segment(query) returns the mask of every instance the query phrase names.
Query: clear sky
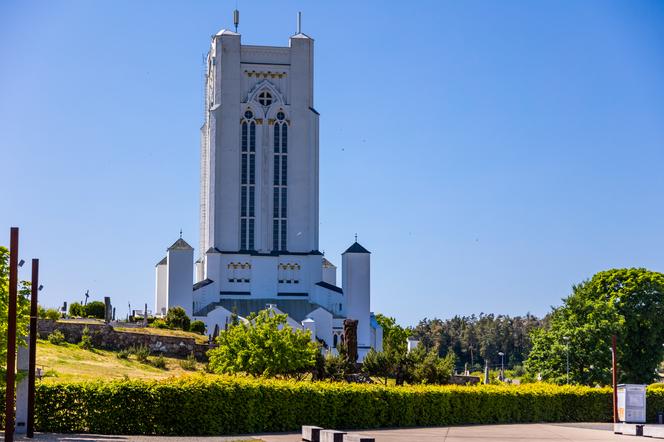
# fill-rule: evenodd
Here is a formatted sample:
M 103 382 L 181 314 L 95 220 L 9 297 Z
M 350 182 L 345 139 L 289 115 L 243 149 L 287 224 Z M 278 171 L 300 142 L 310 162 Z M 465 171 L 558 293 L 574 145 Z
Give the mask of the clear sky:
M 239 1 L 243 44 L 285 45 L 295 30 L 296 11 L 303 11 L 303 31 L 315 39 L 315 106 L 320 113 L 320 248 L 340 267 L 340 253 L 352 243 L 354 233 L 372 253 L 372 310 L 396 317 L 405 326 L 424 318 L 484 312 L 543 315 L 579 282 L 604 269 L 637 265 L 664 272 L 664 2 L 660 1 L 324 1 Z M 121 316 L 129 305 L 154 304 L 154 266 L 183 229 L 186 241 L 198 245 L 199 128 L 202 123 L 202 60 L 212 34 L 231 24 L 236 1 L 5 1 L 0 2 L 0 172 L 4 189 L 0 202 L 0 244 L 8 244 L 10 225 L 22 227 L 21 258 L 41 258 L 43 284 L 42 303 L 49 306 L 80 300 L 87 288 L 95 299 L 110 295 Z M 20 276 L 29 279 L 28 265 Z

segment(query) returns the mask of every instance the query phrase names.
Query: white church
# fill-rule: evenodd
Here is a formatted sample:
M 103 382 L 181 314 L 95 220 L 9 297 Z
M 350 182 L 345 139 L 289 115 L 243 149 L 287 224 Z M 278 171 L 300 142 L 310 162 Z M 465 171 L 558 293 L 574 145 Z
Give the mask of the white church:
M 191 318 L 203 320 L 209 334 L 218 326 L 222 331 L 235 315 L 244 318 L 253 312 L 265 309 L 287 314 L 291 327 L 311 330 L 312 337 L 333 353 L 343 338 L 343 321 L 348 318 L 358 320 L 357 336 L 359 360 L 371 348 L 382 350 L 382 331 L 370 309 L 370 252 L 356 241 L 342 255 L 341 286 L 337 281 L 337 268 L 319 252 L 319 114 L 313 105 L 314 40 L 300 31 L 291 37 L 287 47 L 243 45 L 237 32 L 222 30 L 213 37 L 208 55 L 205 85 L 205 119 L 201 131 L 200 225 L 199 254 L 194 264 L 194 249 L 181 238 L 167 249 L 167 254 L 156 266 L 155 313 L 164 314 L 170 307 L 182 306 Z

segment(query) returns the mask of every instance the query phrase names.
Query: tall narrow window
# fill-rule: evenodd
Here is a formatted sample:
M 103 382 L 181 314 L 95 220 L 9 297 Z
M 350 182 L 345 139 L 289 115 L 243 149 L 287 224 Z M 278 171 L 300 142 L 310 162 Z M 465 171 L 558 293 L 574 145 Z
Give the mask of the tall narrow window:
M 274 125 L 273 152 L 273 170 L 274 174 L 273 181 L 273 250 L 278 251 L 287 251 L 287 246 L 287 166 L 288 162 L 287 157 L 287 144 L 288 126 L 286 121 L 284 112 L 277 113 Z
M 253 113 L 249 110 L 247 110 L 241 123 L 241 196 L 240 201 L 241 205 L 240 210 L 240 250 L 254 250 L 255 226 L 255 180 L 256 170 L 256 126 Z

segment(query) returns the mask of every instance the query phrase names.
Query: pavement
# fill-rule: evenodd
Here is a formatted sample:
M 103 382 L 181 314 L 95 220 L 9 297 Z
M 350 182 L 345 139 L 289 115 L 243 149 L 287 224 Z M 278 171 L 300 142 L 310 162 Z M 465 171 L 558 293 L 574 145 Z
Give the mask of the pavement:
M 615 435 L 612 430 L 612 424 L 592 423 L 580 424 L 519 424 L 413 428 L 358 431 L 352 432 L 374 437 L 379 442 L 417 442 L 421 441 L 460 442 L 505 442 L 509 441 L 526 442 L 551 442 L 556 441 L 575 442 L 598 441 L 639 441 L 632 436 Z M 272 434 L 225 437 L 177 437 L 143 436 L 67 435 L 45 434 L 36 434 L 33 441 L 64 442 L 169 442 L 173 441 L 192 442 L 223 442 L 261 440 L 265 442 L 301 442 L 301 433 Z M 23 437 L 15 437 L 16 442 L 30 440 Z

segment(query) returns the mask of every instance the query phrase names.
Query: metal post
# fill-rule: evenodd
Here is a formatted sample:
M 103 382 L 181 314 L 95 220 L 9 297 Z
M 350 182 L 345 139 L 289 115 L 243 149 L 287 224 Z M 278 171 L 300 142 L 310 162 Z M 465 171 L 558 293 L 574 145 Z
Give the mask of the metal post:
M 568 342 L 566 347 L 567 359 L 567 384 L 569 384 L 569 342 Z
M 17 227 L 12 227 L 10 231 L 9 281 L 8 316 L 7 368 L 6 379 L 5 423 L 5 442 L 13 442 L 14 438 L 15 420 L 15 372 L 16 360 L 17 294 L 18 272 L 19 230 Z
M 617 359 L 616 350 L 616 343 L 617 339 L 615 334 L 612 337 L 612 372 L 613 394 L 613 422 L 618 424 L 618 418 L 617 395 L 617 366 L 616 357 Z
M 38 308 L 39 276 L 39 259 L 32 259 L 31 298 L 29 348 L 28 394 L 28 410 L 27 429 L 26 434 L 29 439 L 34 437 L 35 380 L 36 372 L 36 358 L 37 336 L 38 332 L 37 328 Z

